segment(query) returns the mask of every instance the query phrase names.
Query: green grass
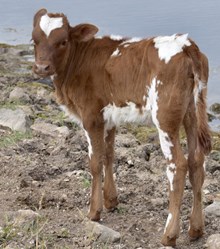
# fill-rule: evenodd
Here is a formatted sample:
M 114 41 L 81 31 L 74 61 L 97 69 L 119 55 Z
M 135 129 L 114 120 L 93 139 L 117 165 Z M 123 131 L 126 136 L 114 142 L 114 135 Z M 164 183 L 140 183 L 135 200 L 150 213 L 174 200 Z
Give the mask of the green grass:
M 91 181 L 89 179 L 85 178 L 82 179 L 83 188 L 86 188 L 84 189 L 89 188 L 91 187 Z
M 11 133 L 4 136 L 4 135 L 0 137 L 0 148 L 4 147 L 8 147 L 16 144 L 20 141 L 25 140 L 23 139 L 28 139 L 32 138 L 32 134 L 31 132 L 27 132 L 25 133 L 16 131 L 12 131 Z
M 20 101 L 15 101 L 11 102 L 8 101 L 4 102 L 0 102 L 0 109 L 3 108 L 14 110 L 16 110 L 20 105 L 24 105 L 24 103 Z
M 34 89 L 42 88 L 42 87 L 47 89 L 50 90 L 52 89 L 52 87 L 48 85 L 38 82 L 18 82 L 17 85 L 19 87 L 28 88 L 26 87 L 36 88 Z
M 139 125 L 127 124 L 129 125 L 126 125 L 127 130 L 135 136 L 137 140 L 141 143 L 143 143 L 147 141 L 147 139 L 151 133 L 152 134 L 157 133 L 157 131 L 156 127 L 150 127 Z

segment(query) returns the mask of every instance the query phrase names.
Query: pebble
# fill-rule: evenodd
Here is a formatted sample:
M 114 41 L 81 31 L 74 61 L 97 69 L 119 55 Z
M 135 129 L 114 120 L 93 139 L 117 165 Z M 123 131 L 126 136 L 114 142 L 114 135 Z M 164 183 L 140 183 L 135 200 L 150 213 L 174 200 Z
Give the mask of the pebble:
M 36 122 L 38 123 L 34 123 L 31 127 L 31 129 L 36 131 L 37 132 L 54 137 L 67 137 L 69 135 L 70 131 L 66 126 L 59 127 L 53 124 L 42 122 Z
M 25 132 L 29 130 L 30 130 L 31 121 L 29 117 L 23 110 L 19 109 L 13 110 L 5 108 L 1 108 L 3 109 L 0 109 L 0 125 L 8 127 L 16 131 Z
M 121 238 L 121 236 L 119 232 L 115 231 L 114 230 L 110 228 L 100 224 L 96 222 L 88 221 L 87 221 L 85 225 L 86 225 L 86 228 L 90 234 L 91 232 L 95 235 L 98 236 L 98 240 L 105 243 L 112 242 L 114 243 L 115 242 L 119 241 Z
M 10 93 L 9 96 L 9 100 L 12 101 L 21 101 L 30 102 L 31 99 L 30 98 L 23 88 L 19 87 L 15 87 Z
M 205 211 L 206 213 L 216 215 L 218 217 L 220 217 L 220 200 L 214 200 L 214 202 L 210 205 L 205 208 Z
M 206 243 L 206 248 L 211 249 L 220 249 L 220 234 L 212 234 L 214 235 L 209 236 Z

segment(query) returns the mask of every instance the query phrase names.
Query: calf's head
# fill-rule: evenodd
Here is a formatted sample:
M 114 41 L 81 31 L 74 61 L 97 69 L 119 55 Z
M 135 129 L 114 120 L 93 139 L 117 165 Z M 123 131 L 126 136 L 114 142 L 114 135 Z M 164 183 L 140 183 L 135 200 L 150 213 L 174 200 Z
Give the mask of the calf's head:
M 63 14 L 57 14 L 47 13 L 47 9 L 41 9 L 36 13 L 34 17 L 33 26 L 32 39 L 34 43 L 35 57 L 35 63 L 33 67 L 33 71 L 41 77 L 45 77 L 57 74 L 65 68 L 69 56 L 73 56 L 71 53 L 71 46 L 73 49 L 77 42 L 78 43 L 83 42 L 87 42 L 93 39 L 98 30 L 96 26 L 89 24 L 80 24 L 74 27 L 71 27 L 65 15 Z

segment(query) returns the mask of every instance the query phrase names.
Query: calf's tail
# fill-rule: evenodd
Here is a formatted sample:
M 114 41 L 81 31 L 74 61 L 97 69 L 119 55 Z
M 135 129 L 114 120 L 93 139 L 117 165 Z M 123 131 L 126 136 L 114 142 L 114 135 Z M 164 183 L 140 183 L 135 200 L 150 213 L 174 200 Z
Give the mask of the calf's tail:
M 208 80 L 209 70 L 208 60 L 206 56 L 202 53 L 200 51 L 196 44 L 192 41 L 191 42 L 192 46 L 185 47 L 185 50 L 187 54 L 191 59 L 192 61 L 194 77 L 194 95 L 196 111 L 198 142 L 197 144 L 199 151 L 203 152 L 206 155 L 208 155 L 212 149 L 211 138 L 210 130 L 208 124 L 208 118 L 206 109 L 207 109 L 206 101 L 207 91 L 207 84 Z

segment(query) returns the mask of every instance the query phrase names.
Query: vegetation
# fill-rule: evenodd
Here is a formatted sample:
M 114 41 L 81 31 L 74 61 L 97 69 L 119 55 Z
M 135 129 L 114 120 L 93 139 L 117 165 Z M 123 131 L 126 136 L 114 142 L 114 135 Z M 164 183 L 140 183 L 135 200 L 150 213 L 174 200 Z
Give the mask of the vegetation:
M 16 131 L 12 131 L 11 133 L 4 136 L 4 135 L 0 137 L 0 148 L 4 147 L 8 147 L 14 145 L 15 145 L 20 141 L 25 140 L 23 139 L 28 139 L 32 138 L 32 133 L 30 132 L 23 133 L 23 132 Z

